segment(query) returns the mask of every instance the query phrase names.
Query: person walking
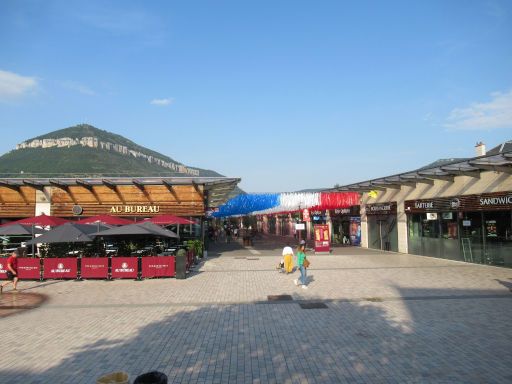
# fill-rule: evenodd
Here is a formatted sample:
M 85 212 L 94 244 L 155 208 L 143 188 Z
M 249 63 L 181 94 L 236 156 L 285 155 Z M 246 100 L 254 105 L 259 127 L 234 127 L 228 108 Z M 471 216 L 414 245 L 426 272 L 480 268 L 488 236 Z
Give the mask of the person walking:
M 7 277 L 8 281 L 4 282 L 0 285 L 0 294 L 2 293 L 3 289 L 3 287 L 9 284 L 13 284 L 13 291 L 17 292 L 17 284 L 18 280 L 17 263 L 18 252 L 19 251 L 15 250 L 11 253 L 11 255 L 7 260 Z
M 287 275 L 293 271 L 293 262 L 294 254 L 293 250 L 288 243 L 287 243 L 285 247 L 283 249 L 282 253 L 284 264 L 284 271 L 285 271 Z
M 307 271 L 305 266 L 304 265 L 304 260 L 306 259 L 305 248 L 305 244 L 301 244 L 298 246 L 297 253 L 297 264 L 301 274 L 300 278 L 294 280 L 295 285 L 299 285 L 299 281 L 301 284 L 303 289 L 307 289 Z

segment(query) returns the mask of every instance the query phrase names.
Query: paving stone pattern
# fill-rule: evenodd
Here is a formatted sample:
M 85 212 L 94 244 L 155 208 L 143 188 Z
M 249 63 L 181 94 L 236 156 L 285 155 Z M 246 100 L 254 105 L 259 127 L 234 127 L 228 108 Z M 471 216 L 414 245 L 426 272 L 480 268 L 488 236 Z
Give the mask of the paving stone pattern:
M 100 375 L 120 370 L 128 372 L 132 381 L 139 374 L 153 370 L 163 371 L 173 383 L 512 383 L 512 270 L 423 257 L 353 248 L 336 248 L 332 255 L 310 255 L 309 290 L 304 290 L 292 284 L 298 273 L 287 275 L 275 270 L 285 239 L 265 238 L 255 242 L 253 248 L 244 248 L 238 243 L 213 245 L 208 258 L 185 280 L 172 279 L 99 281 L 74 281 L 20 282 L 21 295 L 32 292 L 46 295 L 49 299 L 38 308 L 0 319 L 3 347 L 0 351 L 0 383 L 94 383 Z M 328 308 L 302 309 L 300 303 L 324 303 Z M 293 300 L 267 300 L 272 295 L 290 295 Z

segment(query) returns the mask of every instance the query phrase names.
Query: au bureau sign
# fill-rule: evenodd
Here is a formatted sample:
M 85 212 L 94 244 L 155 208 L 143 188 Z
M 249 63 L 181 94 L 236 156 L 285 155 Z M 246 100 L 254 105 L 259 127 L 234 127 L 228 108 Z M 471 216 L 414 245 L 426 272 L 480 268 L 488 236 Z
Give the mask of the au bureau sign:
M 116 206 L 112 206 L 109 212 L 112 213 L 123 213 L 127 214 L 144 213 L 159 213 L 160 211 L 160 206 L 156 205 L 114 205 Z

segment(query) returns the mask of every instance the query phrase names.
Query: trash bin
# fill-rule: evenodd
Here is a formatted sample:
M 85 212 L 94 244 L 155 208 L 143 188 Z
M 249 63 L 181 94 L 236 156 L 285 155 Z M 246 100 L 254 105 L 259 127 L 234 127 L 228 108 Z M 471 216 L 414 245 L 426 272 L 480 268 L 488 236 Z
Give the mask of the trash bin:
M 129 384 L 129 376 L 126 372 L 118 371 L 120 372 L 115 372 L 104 375 L 97 379 L 96 384 Z
M 133 384 L 167 384 L 168 382 L 167 376 L 164 373 L 156 371 L 152 371 L 141 375 L 136 378 Z
M 186 251 L 181 249 L 177 252 L 177 253 L 175 257 L 176 263 L 176 279 L 185 279 L 186 277 L 186 270 L 187 258 Z

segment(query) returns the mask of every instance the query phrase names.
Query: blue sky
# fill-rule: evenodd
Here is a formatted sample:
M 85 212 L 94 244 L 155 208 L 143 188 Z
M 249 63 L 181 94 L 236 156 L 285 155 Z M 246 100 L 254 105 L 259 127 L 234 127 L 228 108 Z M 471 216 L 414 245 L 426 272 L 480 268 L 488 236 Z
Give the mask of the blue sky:
M 512 2 L 506 1 L 111 1 L 30 1 L 4 0 L 0 2 L 0 153 L 5 153 L 26 139 L 83 122 L 124 136 L 141 145 L 167 155 L 190 166 L 213 169 L 229 177 L 242 177 L 241 187 L 248 192 L 278 192 L 341 185 L 415 169 L 440 158 L 473 157 L 475 142 L 484 141 L 488 149 L 512 137 Z

